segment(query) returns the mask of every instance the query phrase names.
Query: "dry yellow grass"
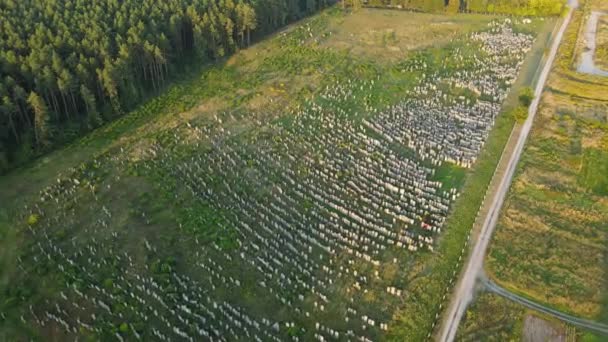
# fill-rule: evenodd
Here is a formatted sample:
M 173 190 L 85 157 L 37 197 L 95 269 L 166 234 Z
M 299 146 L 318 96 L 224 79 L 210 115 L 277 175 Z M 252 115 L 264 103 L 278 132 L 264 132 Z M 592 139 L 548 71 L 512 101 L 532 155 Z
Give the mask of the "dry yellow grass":
M 608 2 L 607 2 L 604 0 L 587 0 L 585 1 L 589 3 L 589 7 L 594 10 L 608 11 Z
M 330 25 L 331 36 L 324 42 L 324 46 L 340 49 L 347 49 L 355 55 L 373 58 L 384 58 L 390 60 L 396 60 L 405 56 L 409 51 L 432 46 L 439 46 L 448 42 L 453 38 L 466 32 L 481 28 L 495 17 L 490 16 L 470 15 L 466 14 L 455 16 L 451 16 L 376 9 L 363 9 L 345 17 L 343 21 L 335 22 Z

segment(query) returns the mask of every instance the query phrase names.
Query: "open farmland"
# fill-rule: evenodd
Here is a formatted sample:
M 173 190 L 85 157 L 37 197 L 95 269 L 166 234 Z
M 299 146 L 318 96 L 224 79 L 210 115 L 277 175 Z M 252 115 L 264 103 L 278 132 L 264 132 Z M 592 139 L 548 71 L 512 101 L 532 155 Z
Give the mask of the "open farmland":
M 488 139 L 495 122 L 505 120 L 502 132 L 508 132 L 513 119 L 498 115 L 533 43 L 533 32 L 543 27 L 535 20 L 524 34 L 519 23 L 479 16 L 459 15 L 461 33 L 427 46 L 400 46 L 400 58 L 386 57 L 394 45 L 376 46 L 366 54 L 348 54 L 352 47 L 336 29 L 349 20 L 359 20 L 369 12 L 347 14 L 330 9 L 235 55 L 221 65 L 209 66 L 128 115 L 36 165 L 2 179 L 2 228 L 2 301 L 0 308 L 0 336 L 5 339 L 71 340 L 80 337 L 96 340 L 280 340 L 377 339 L 421 340 L 431 331 L 438 304 L 450 279 L 452 263 L 443 253 L 448 247 L 459 251 L 464 240 L 443 238 L 450 211 Z M 389 12 L 401 18 L 400 25 L 418 25 L 413 13 Z M 73 169 L 57 170 L 56 160 L 73 162 Z

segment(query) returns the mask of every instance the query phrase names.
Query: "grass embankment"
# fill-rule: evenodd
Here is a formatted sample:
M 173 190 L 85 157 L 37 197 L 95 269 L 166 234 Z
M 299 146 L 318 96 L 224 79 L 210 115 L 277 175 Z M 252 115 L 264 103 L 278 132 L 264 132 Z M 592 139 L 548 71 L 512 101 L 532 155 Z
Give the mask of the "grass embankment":
M 502 286 L 545 304 L 578 316 L 608 322 L 608 225 L 608 172 L 608 102 L 608 79 L 604 78 L 577 74 L 574 70 L 578 32 L 584 23 L 582 9 L 575 14 L 558 53 L 557 62 L 550 76 L 548 90 L 544 93 L 539 112 L 501 216 L 487 262 L 487 272 Z

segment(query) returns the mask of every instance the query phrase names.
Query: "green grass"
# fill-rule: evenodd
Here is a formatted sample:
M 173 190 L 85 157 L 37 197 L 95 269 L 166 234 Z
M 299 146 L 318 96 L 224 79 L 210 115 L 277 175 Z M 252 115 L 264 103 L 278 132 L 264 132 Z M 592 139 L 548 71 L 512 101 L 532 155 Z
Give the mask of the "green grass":
M 497 229 L 495 240 L 492 245 L 488 260 L 490 272 L 511 289 L 523 292 L 534 299 L 549 303 L 565 311 L 592 318 L 598 314 L 601 304 L 602 283 L 605 246 L 606 230 L 602 223 L 606 220 L 606 202 L 590 190 L 601 188 L 604 176 L 581 168 L 564 168 L 564 159 L 590 159 L 589 164 L 602 162 L 597 156 L 586 151 L 575 154 L 576 158 L 571 157 L 570 143 L 553 138 L 540 138 L 533 135 L 526 151 Z M 580 183 L 591 191 L 578 187 Z
M 438 180 L 443 182 L 445 189 L 454 188 L 461 188 L 464 183 L 466 175 L 466 169 L 450 163 L 443 163 L 437 170 L 434 176 L 434 180 Z
M 452 16 L 424 13 L 415 13 L 391 10 L 381 10 L 370 8 L 363 8 L 354 15 L 348 16 L 339 21 L 331 22 L 329 27 L 331 34 L 321 42 L 321 46 L 342 50 L 348 50 L 350 54 L 361 57 L 393 62 L 398 62 L 407 57 L 410 52 L 435 47 L 441 47 L 453 39 L 470 32 L 484 29 L 489 22 L 498 17 L 489 15 L 467 14 Z
M 581 342 L 600 342 L 605 341 L 605 337 L 596 335 L 592 333 L 587 332 L 582 335 Z
M 598 195 L 608 196 L 608 177 L 605 176 L 608 175 L 608 150 L 595 149 L 591 148 L 584 151 L 582 158 L 582 168 L 579 174 L 579 181 L 582 186 L 587 189 Z

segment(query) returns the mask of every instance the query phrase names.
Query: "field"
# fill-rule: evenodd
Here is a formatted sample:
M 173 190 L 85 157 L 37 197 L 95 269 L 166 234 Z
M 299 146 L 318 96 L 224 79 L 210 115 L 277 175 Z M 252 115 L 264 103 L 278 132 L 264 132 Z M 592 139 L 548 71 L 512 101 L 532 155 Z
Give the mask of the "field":
M 570 314 L 608 323 L 608 226 L 608 134 L 608 102 L 607 93 L 608 79 L 578 74 L 574 71 L 581 44 L 577 40 L 577 35 L 584 22 L 584 13 L 592 4 L 576 12 L 565 36 L 541 102 L 541 106 L 500 219 L 486 262 L 486 271 L 497 283 L 510 290 Z M 491 311 L 488 305 L 497 299 L 488 299 L 490 295 L 482 295 L 470 309 L 470 317 L 461 328 L 467 331 L 486 324 L 493 325 L 486 316 Z M 514 308 L 515 318 L 510 319 L 508 336 L 521 337 L 521 327 L 513 329 L 514 320 L 521 323 L 521 308 Z M 592 337 L 580 335 L 583 340 Z
M 457 341 L 562 341 L 566 342 L 571 341 L 584 340 L 585 334 L 578 331 L 573 327 L 524 308 L 501 297 L 493 294 L 484 293 L 480 295 L 467 311 L 459 329 L 457 337 Z M 489 312 L 493 313 L 491 315 L 483 314 Z
M 603 15 L 600 19 L 598 24 L 596 41 L 597 47 L 595 59 L 598 66 L 604 70 L 608 70 L 608 15 Z
M 469 228 L 465 223 L 474 216 L 500 151 L 512 127 L 513 118 L 498 114 L 521 67 L 534 70 L 532 62 L 523 63 L 536 32 L 551 27 L 539 19 L 528 25 L 514 23 L 515 33 L 503 19 L 469 15 L 450 17 L 460 29 L 449 41 L 437 32 L 425 46 L 406 39 L 408 32 L 419 32 L 419 14 L 373 10 L 348 15 L 333 8 L 287 29 L 217 65 L 193 68 L 190 76 L 126 116 L 90 134 L 73 145 L 1 179 L 0 245 L 0 340 L 142 339 L 295 340 L 341 338 L 419 340 L 429 335 Z M 367 36 L 358 23 L 389 16 L 396 27 L 387 39 Z M 362 40 L 370 47 L 364 51 L 356 51 Z M 451 207 L 462 220 L 449 216 Z M 440 24 L 449 21 L 433 15 Z
M 449 16 L 423 13 L 408 17 L 408 25 L 403 25 L 403 15 L 398 11 L 392 11 L 367 9 L 360 15 L 348 16 L 339 21 L 333 22 L 330 28 L 332 32 L 332 37 L 323 43 L 325 47 L 344 49 L 355 55 L 370 58 L 376 58 L 380 57 L 394 62 L 401 60 L 407 56 L 410 51 L 419 49 L 442 46 L 454 38 L 471 31 L 482 29 L 495 16 L 483 15 Z

